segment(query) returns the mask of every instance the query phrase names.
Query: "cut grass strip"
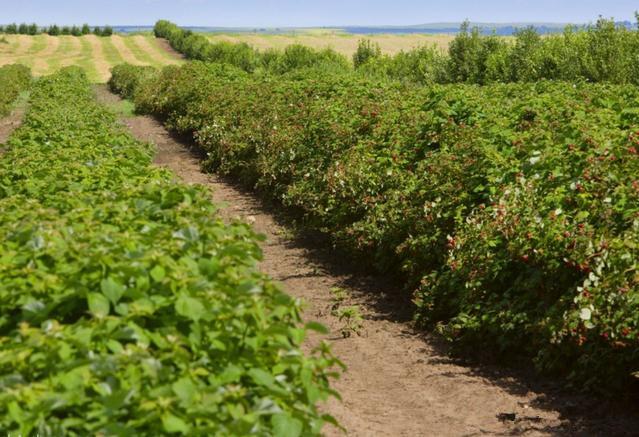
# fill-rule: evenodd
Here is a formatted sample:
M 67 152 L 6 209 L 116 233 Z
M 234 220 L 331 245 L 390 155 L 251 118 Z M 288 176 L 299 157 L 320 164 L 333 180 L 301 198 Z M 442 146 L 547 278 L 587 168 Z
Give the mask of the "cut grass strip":
M 94 35 L 88 35 L 83 37 L 84 42 L 90 45 L 91 49 L 91 54 L 93 61 L 93 65 L 96 72 L 96 78 L 95 82 L 100 83 L 106 82 L 110 76 L 110 71 L 111 65 L 106 58 L 102 37 L 100 38 Z
M 90 82 L 95 83 L 100 82 L 101 78 L 97 66 L 98 54 L 94 52 L 94 48 L 90 41 L 85 37 L 79 38 L 81 46 L 81 55 L 76 64 L 84 69 Z
M 72 48 L 72 44 L 70 40 L 73 37 L 67 36 L 60 36 L 51 38 L 56 39 L 60 42 L 59 43 L 57 49 L 53 54 L 44 60 L 47 64 L 47 70 L 42 74 L 50 74 L 53 72 L 58 70 L 62 66 L 62 62 L 67 54 Z
M 137 35 L 132 37 L 141 48 L 147 52 L 153 57 L 161 62 L 161 65 L 171 64 L 176 65 L 180 64 L 185 61 L 174 53 L 172 53 L 164 49 L 158 44 L 158 40 L 152 35 Z
M 61 42 L 59 38 L 46 35 L 44 38 L 46 45 L 44 49 L 37 53 L 33 60 L 33 75 L 43 75 L 49 73 L 49 59 L 56 54 L 59 48 Z
M 128 37 L 121 38 L 125 45 L 133 55 L 139 62 L 141 64 L 148 65 L 159 67 L 161 64 L 156 57 L 155 59 L 150 53 L 145 50 L 139 45 L 134 37 L 127 36 Z
M 137 59 L 131 50 L 127 46 L 124 41 L 124 38 L 118 35 L 111 36 L 111 41 L 118 51 L 125 62 L 134 65 L 142 65 L 143 63 Z
M 101 41 L 105 59 L 112 66 L 120 64 L 125 63 L 125 62 L 120 53 L 116 47 L 113 43 L 112 38 L 103 37 L 98 39 Z

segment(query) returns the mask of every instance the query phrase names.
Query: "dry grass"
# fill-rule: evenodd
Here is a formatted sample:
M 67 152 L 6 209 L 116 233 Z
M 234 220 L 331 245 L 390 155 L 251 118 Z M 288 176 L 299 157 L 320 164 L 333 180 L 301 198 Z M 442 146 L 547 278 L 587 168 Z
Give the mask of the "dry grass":
M 0 44 L 0 66 L 5 64 L 18 63 L 30 66 L 36 76 L 51 74 L 63 66 L 72 65 L 77 65 L 84 68 L 92 81 L 98 83 L 106 82 L 110 76 L 109 69 L 124 60 L 139 65 L 152 65 L 157 67 L 184 62 L 177 56 L 167 51 L 150 35 L 123 36 L 115 35 L 110 38 L 102 38 L 91 35 L 80 37 L 63 36 L 57 37 L 46 35 L 31 36 L 19 35 L 5 35 L 8 44 Z M 135 52 L 130 48 L 135 47 Z
M 335 32 L 316 33 L 312 32 L 306 32 L 294 35 L 269 35 L 249 33 L 245 34 L 213 34 L 208 37 L 213 42 L 224 41 L 236 43 L 245 42 L 259 50 L 276 49 L 282 49 L 293 44 L 300 44 L 318 49 L 331 48 L 349 57 L 356 51 L 358 43 L 361 39 L 368 39 L 378 44 L 384 54 L 393 54 L 420 46 L 429 45 L 435 45 L 444 51 L 455 36 L 447 35 L 431 35 L 419 34 L 401 35 L 393 34 L 367 35 L 354 35 Z

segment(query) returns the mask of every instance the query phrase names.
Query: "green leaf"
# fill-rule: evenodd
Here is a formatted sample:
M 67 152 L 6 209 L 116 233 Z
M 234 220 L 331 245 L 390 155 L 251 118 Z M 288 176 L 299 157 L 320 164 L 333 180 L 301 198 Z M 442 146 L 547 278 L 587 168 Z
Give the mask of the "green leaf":
M 190 432 L 190 428 L 186 422 L 176 416 L 169 413 L 165 413 L 162 418 L 162 422 L 164 430 L 169 433 L 176 433 L 187 434 Z
M 298 437 L 301 435 L 303 428 L 303 423 L 299 420 L 294 418 L 287 414 L 274 414 L 271 419 L 271 423 L 273 427 L 273 435 L 280 437 Z
M 182 294 L 178 299 L 175 305 L 176 312 L 180 315 L 191 319 L 197 321 L 201 319 L 205 312 L 205 308 L 203 304 L 197 299 L 184 294 Z
M 89 311 L 96 317 L 101 318 L 105 317 L 109 314 L 110 306 L 108 299 L 102 294 L 98 293 L 89 293 L 88 298 L 88 303 Z
M 124 288 L 125 287 L 112 278 L 110 277 L 101 281 L 101 289 L 104 294 L 115 306 L 124 293 Z
M 166 274 L 165 269 L 160 265 L 156 265 L 150 272 L 151 277 L 152 277 L 155 282 L 161 282 L 164 278 Z
M 184 377 L 172 384 L 172 388 L 175 394 L 179 397 L 181 401 L 188 404 L 192 403 L 198 394 L 198 391 L 196 386 L 190 378 Z
M 270 388 L 275 386 L 275 380 L 273 376 L 269 373 L 262 369 L 257 368 L 253 368 L 248 371 L 248 375 L 254 380 L 254 382 L 260 385 L 265 386 Z
M 329 330 L 322 324 L 318 322 L 311 322 L 313 321 L 306 323 L 305 327 L 307 330 L 311 330 L 322 334 L 329 334 Z

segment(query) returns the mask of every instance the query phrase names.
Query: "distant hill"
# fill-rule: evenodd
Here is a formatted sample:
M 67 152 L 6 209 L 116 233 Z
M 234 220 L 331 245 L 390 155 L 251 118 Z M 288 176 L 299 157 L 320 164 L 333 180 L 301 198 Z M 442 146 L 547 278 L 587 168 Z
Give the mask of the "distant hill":
M 433 23 L 404 26 L 324 26 L 311 29 L 307 28 L 291 27 L 268 28 L 264 27 L 217 27 L 195 26 L 183 26 L 183 28 L 198 32 L 233 33 L 253 33 L 278 34 L 303 33 L 318 29 L 353 34 L 451 34 L 458 33 L 462 23 Z M 483 34 L 494 34 L 506 36 L 514 34 L 516 30 L 532 26 L 541 34 L 561 33 L 570 23 L 490 23 L 470 22 L 471 27 L 478 27 Z M 125 33 L 153 31 L 153 26 L 143 25 L 139 26 L 114 26 L 114 31 Z M 629 21 L 617 22 L 618 26 L 625 27 L 630 29 L 636 26 Z M 571 24 L 578 28 L 585 28 L 588 24 Z

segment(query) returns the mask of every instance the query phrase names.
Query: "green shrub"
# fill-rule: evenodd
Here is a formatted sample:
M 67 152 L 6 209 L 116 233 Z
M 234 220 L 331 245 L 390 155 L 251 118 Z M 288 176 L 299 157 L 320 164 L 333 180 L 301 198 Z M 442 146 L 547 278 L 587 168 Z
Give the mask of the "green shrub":
M 445 56 L 438 48 L 424 46 L 405 52 L 403 51 L 393 56 L 382 56 L 372 58 L 358 68 L 358 73 L 366 76 L 426 85 L 430 85 L 438 83 L 444 83 L 448 81 L 447 64 L 447 60 Z
M 142 85 L 135 98 L 139 109 L 163 117 L 170 128 L 193 135 L 206 153 L 205 166 L 218 172 L 235 175 L 247 185 L 284 204 L 301 217 L 306 226 L 329 234 L 336 245 L 381 271 L 402 275 L 409 289 L 415 290 L 416 314 L 421 325 L 436 327 L 458 345 L 503 357 L 524 356 L 534 358 L 540 369 L 570 376 L 570 380 L 592 389 L 624 390 L 639 367 L 639 324 L 638 313 L 639 279 L 636 275 L 639 191 L 637 151 L 639 147 L 638 92 L 637 87 L 543 82 L 530 84 L 452 85 L 418 88 L 352 74 L 333 75 L 311 70 L 274 77 L 255 77 L 224 66 L 197 64 L 169 68 Z
M 353 62 L 355 69 L 357 69 L 371 60 L 381 57 L 381 49 L 378 43 L 374 43 L 370 40 L 363 39 L 359 41 L 358 46 L 356 51 L 353 55 Z
M 317 68 L 327 70 L 348 70 L 349 66 L 346 58 L 333 50 L 327 49 L 319 51 L 300 45 L 291 45 L 282 52 L 272 50 L 262 53 L 245 43 L 232 43 L 224 42 L 212 43 L 204 35 L 181 29 L 176 25 L 164 20 L 159 20 L 154 27 L 154 34 L 158 37 L 167 39 L 174 49 L 184 54 L 187 58 L 196 60 L 229 64 L 250 73 L 260 70 L 281 74 L 300 69 Z
M 0 429 L 13 435 L 300 435 L 317 434 L 328 417 L 320 415 L 315 404 L 329 395 L 328 368 L 336 363 L 323 344 L 315 357 L 305 357 L 299 350 L 307 330 L 300 326 L 300 305 L 258 272 L 259 238 L 246 224 L 225 225 L 217 216 L 205 189 L 178 183 L 168 171 L 152 167 L 149 147 L 134 140 L 117 122 L 115 115 L 96 103 L 83 71 L 73 68 L 39 80 L 33 90 L 25 122 L 10 138 L 8 151 L 0 158 L 0 347 Z
M 132 98 L 134 92 L 138 87 L 140 83 L 157 74 L 159 72 L 154 67 L 148 66 L 136 66 L 128 64 L 119 64 L 121 65 L 114 66 L 111 71 L 112 74 L 108 82 L 109 88 L 114 92 L 121 95 L 126 98 Z

